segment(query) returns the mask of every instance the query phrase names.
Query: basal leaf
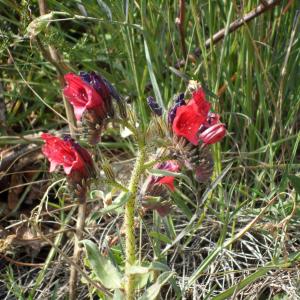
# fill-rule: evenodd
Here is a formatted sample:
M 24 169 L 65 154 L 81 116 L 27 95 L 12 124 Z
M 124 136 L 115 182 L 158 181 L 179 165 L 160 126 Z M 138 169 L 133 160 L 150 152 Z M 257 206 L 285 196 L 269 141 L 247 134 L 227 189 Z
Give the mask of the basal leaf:
M 84 244 L 86 250 L 89 262 L 93 271 L 99 280 L 106 288 L 111 289 L 117 289 L 121 287 L 122 275 L 113 264 L 109 258 L 102 255 L 98 248 L 96 244 L 89 240 L 84 240 L 80 242 Z
M 113 300 L 123 300 L 125 297 L 124 293 L 119 289 L 116 289 L 113 296 Z
M 148 288 L 142 296 L 142 297 L 139 298 L 139 300 L 155 300 L 156 298 L 159 294 L 160 290 L 164 284 L 165 284 L 174 276 L 174 272 L 169 271 L 161 274 L 157 279 L 155 283 Z

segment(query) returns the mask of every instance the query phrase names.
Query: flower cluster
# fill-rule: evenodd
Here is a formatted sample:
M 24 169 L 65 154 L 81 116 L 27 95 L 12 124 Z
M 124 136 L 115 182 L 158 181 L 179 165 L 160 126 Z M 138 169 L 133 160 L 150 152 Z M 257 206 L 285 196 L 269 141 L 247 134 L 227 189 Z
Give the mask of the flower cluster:
M 152 175 L 147 178 L 142 188 L 142 205 L 144 209 L 153 209 L 157 211 L 161 217 L 163 217 L 168 214 L 171 210 L 171 204 L 168 200 L 170 192 L 175 192 L 174 180 L 174 176 L 169 175 L 165 176 L 156 176 Z M 171 161 L 166 161 L 155 165 L 154 168 L 159 170 L 171 172 L 175 172 L 175 173 L 179 171 L 179 166 L 177 162 L 173 160 L 169 160 Z
M 191 99 L 186 101 L 183 93 L 178 94 L 174 100 L 174 106 L 169 110 L 167 119 L 173 138 L 173 146 L 170 153 L 176 160 L 165 162 L 155 166 L 158 169 L 169 171 L 176 172 L 182 167 L 192 170 L 195 178 L 198 182 L 205 183 L 212 177 L 214 163 L 212 154 L 209 145 L 221 141 L 226 134 L 226 126 L 220 122 L 220 115 L 211 111 L 211 104 L 207 101 L 203 89 L 195 82 L 190 82 L 194 89 Z M 171 203 L 165 200 L 169 198 L 169 193 L 174 191 L 174 176 L 165 176 L 159 177 L 153 176 L 149 176 L 146 181 L 142 190 L 143 207 L 147 209 L 155 209 L 162 217 L 171 211 Z M 150 108 L 155 115 L 162 116 L 162 110 L 153 97 L 148 97 L 147 101 Z
M 77 143 L 69 136 L 65 136 L 63 140 L 50 134 L 44 133 L 40 136 L 45 142 L 42 148 L 43 154 L 47 157 L 50 162 L 50 172 L 53 172 L 58 166 L 62 166 L 67 176 L 68 183 L 72 190 L 78 195 L 76 195 L 81 201 L 85 197 L 86 187 L 86 183 L 87 179 L 93 177 L 95 173 L 93 161 L 91 156 L 87 150 L 83 148 Z
M 153 166 L 157 169 L 170 172 L 178 172 L 183 166 L 192 171 L 198 182 L 207 182 L 212 175 L 214 163 L 209 146 L 221 140 L 226 135 L 226 127 L 220 120 L 220 116 L 216 113 L 212 112 L 210 103 L 206 99 L 205 93 L 202 88 L 196 85 L 191 99 L 185 101 L 184 92 L 176 96 L 174 105 L 168 112 L 167 121 L 173 137 L 173 146 L 169 149 L 173 149 L 170 153 L 175 158 Z M 122 102 L 117 92 L 107 80 L 94 72 L 82 72 L 78 75 L 71 73 L 65 75 L 66 86 L 64 90 L 64 94 L 68 101 L 73 105 L 75 114 L 77 120 L 82 120 L 89 130 L 89 141 L 92 145 L 99 141 L 102 128 L 107 120 L 115 115 L 112 103 L 112 98 L 116 99 L 118 103 Z M 79 199 L 83 199 L 87 186 L 86 181 L 95 175 L 94 166 L 90 153 L 68 136 L 63 139 L 44 133 L 41 138 L 46 142 L 42 150 L 44 154 L 50 160 L 50 173 L 58 166 L 62 166 L 67 176 L 69 185 L 77 194 Z M 174 192 L 174 175 L 160 176 L 150 175 L 147 179 L 142 188 L 141 196 L 144 209 L 155 209 L 162 217 L 170 211 L 171 206 L 168 200 L 170 192 Z M 161 117 L 164 113 L 153 97 L 148 97 L 147 101 L 152 112 Z
M 213 174 L 213 168 L 214 164 L 213 159 L 209 145 L 221 141 L 226 134 L 226 125 L 220 122 L 220 116 L 216 113 L 212 112 L 210 103 L 206 99 L 205 94 L 202 88 L 193 82 L 192 83 L 194 91 L 190 100 L 184 101 L 182 95 L 179 102 L 177 99 L 174 106 L 169 110 L 168 119 L 173 135 L 173 143 L 175 150 L 174 154 L 178 161 L 188 169 L 193 171 L 196 180 L 203 183 L 207 182 Z
M 83 120 L 88 129 L 89 142 L 92 144 L 99 142 L 102 130 L 105 120 L 109 117 L 113 117 L 114 113 L 112 102 L 112 97 L 119 101 L 120 101 L 120 97 L 111 84 L 104 78 L 94 72 L 86 73 L 88 72 L 80 72 L 79 76 L 70 72 L 64 76 L 66 82 L 66 86 L 64 89 L 64 94 L 66 98 L 73 106 L 75 114 L 77 120 Z
M 217 114 L 210 111 L 211 104 L 206 99 L 205 94 L 202 88 L 198 88 L 193 94 L 192 97 L 187 104 L 182 100 L 176 103 L 169 113 L 169 121 L 172 125 L 172 130 L 176 136 L 185 138 L 194 145 L 198 145 L 201 140 L 205 144 L 213 144 L 221 140 L 226 135 L 226 128 L 224 124 L 220 122 L 220 116 Z
M 81 119 L 88 129 L 89 142 L 93 144 L 97 143 L 100 139 L 102 128 L 106 119 L 114 117 L 114 111 L 112 103 L 112 97 L 121 103 L 121 98 L 111 84 L 104 78 L 94 72 L 80 72 L 79 75 L 69 73 L 64 76 L 66 84 L 63 92 L 65 97 L 73 106 L 76 118 L 79 122 Z M 71 191 L 75 192 L 76 197 L 83 202 L 87 188 L 87 180 L 95 175 L 94 164 L 89 152 L 83 148 L 70 137 L 66 135 L 63 140 L 59 138 L 43 132 L 42 137 L 45 142 L 42 150 L 44 154 L 50 161 L 50 172 L 54 171 L 57 166 L 62 166 L 67 176 L 68 183 Z
M 151 177 L 150 175 L 150 180 L 149 185 L 155 186 L 156 185 L 163 185 L 167 187 L 168 187 L 169 190 L 173 192 L 175 190 L 174 181 L 174 176 L 156 176 L 152 175 Z M 171 172 L 176 172 L 179 170 L 179 166 L 177 162 L 175 161 L 169 160 L 171 161 L 167 161 L 160 163 L 156 164 L 153 168 Z

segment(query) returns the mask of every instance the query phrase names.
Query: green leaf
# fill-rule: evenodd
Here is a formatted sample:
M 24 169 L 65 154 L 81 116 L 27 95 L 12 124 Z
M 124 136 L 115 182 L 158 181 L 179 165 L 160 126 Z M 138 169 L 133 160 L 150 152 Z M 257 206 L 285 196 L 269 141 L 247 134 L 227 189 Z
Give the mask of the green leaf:
M 123 300 L 125 297 L 124 293 L 119 289 L 116 289 L 113 296 L 113 300 Z
M 126 204 L 130 198 L 131 194 L 130 192 L 123 192 L 114 200 L 113 204 L 110 205 L 100 210 L 100 213 L 103 214 L 113 211 L 122 206 Z
M 121 288 L 122 275 L 113 264 L 108 257 L 103 256 L 99 250 L 96 244 L 89 240 L 84 240 L 80 242 L 84 244 L 86 250 L 89 262 L 93 271 L 99 280 L 106 288 L 111 289 L 116 289 Z
M 186 203 L 189 203 L 193 205 L 193 202 L 183 193 L 178 189 L 175 189 L 175 193 L 173 193 L 173 195 L 172 199 L 177 207 L 186 215 L 188 219 L 191 219 L 193 215 L 192 211 L 191 211 Z
M 149 235 L 151 236 L 149 237 L 155 238 L 153 239 L 159 240 L 167 244 L 171 244 L 172 242 L 169 237 L 164 234 L 160 233 L 156 231 L 151 231 Z
M 153 281 L 154 277 L 154 273 L 153 271 L 169 272 L 170 268 L 166 265 L 160 262 L 156 261 L 144 266 L 136 265 L 131 266 L 128 271 L 129 274 L 135 275 L 134 277 L 135 285 L 136 289 L 140 289 L 145 287 L 145 286 Z
M 58 16 L 68 16 L 69 14 L 65 12 L 64 12 L 53 11 L 47 14 L 46 14 L 34 19 L 28 26 L 26 29 L 26 36 L 27 36 L 32 39 L 33 38 L 37 36 L 40 33 L 45 30 L 52 20 Z
M 300 177 L 293 175 L 289 175 L 288 177 L 291 183 L 295 189 L 298 195 L 299 194 L 300 196 Z
M 149 266 L 150 269 L 158 271 L 171 271 L 170 267 L 167 265 L 158 261 L 153 261 Z
M 190 79 L 187 75 L 175 68 L 171 66 L 169 66 L 169 69 L 177 76 L 182 79 L 186 82 L 188 82 Z
M 146 38 L 144 38 L 144 46 L 146 59 L 149 73 L 151 82 L 153 87 L 153 89 L 155 96 L 157 102 L 161 108 L 165 111 L 165 106 L 163 102 L 162 98 L 157 82 L 153 69 L 152 62 L 150 56 L 148 45 L 146 41 Z
M 115 211 L 119 208 L 127 203 L 130 198 L 131 194 L 130 192 L 122 192 L 114 201 L 112 204 L 94 213 L 91 217 L 91 219 L 95 219 L 102 215 L 103 215 L 110 212 Z
M 187 182 L 188 184 L 192 185 L 192 182 L 190 178 L 182 173 L 178 172 L 173 172 L 165 170 L 159 169 L 152 169 L 148 171 L 150 172 L 149 173 L 155 176 L 170 176 L 174 177 L 181 178 Z
M 237 284 L 231 287 L 225 291 L 221 293 L 217 296 L 211 299 L 214 300 L 222 300 L 229 299 L 229 297 L 233 295 L 235 292 L 240 291 L 240 290 L 254 282 L 266 274 L 270 269 L 270 268 L 265 267 L 261 267 L 254 273 L 248 276 Z
M 105 13 L 110 21 L 112 21 L 112 13 L 109 7 L 105 2 L 101 0 L 97 0 L 97 2 L 98 4 Z
M 174 276 L 174 272 L 169 271 L 163 273 L 158 277 L 156 282 L 148 288 L 142 296 L 142 297 L 139 298 L 139 300 L 155 300 L 156 298 L 159 294 L 160 290 L 164 284 L 165 284 Z
M 133 275 L 140 274 L 144 274 L 154 270 L 159 271 L 165 271 L 169 272 L 170 270 L 170 268 L 166 265 L 160 262 L 156 261 L 155 261 L 146 266 L 144 266 L 134 265 L 129 268 L 128 273 Z
M 134 277 L 135 287 L 136 289 L 140 289 L 144 288 L 148 283 L 153 281 L 154 275 L 152 270 L 148 267 L 141 266 L 135 265 L 136 266 L 131 266 L 128 271 L 128 274 L 136 275 Z

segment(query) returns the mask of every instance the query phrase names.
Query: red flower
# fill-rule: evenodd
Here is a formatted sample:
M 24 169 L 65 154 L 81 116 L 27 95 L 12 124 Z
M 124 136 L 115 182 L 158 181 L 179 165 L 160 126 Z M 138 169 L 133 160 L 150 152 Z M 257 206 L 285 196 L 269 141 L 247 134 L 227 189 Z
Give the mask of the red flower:
M 105 101 L 102 97 L 100 93 L 98 93 L 96 89 L 80 77 L 72 73 L 69 73 L 64 76 L 67 85 L 64 89 L 64 94 L 68 101 L 73 105 L 75 114 L 77 120 L 80 120 L 83 114 L 87 110 L 95 110 L 101 119 L 106 116 L 107 112 Z
M 192 98 L 195 102 L 197 104 L 198 112 L 204 116 L 207 116 L 209 112 L 211 104 L 206 100 L 205 95 L 205 94 L 202 88 L 200 88 L 193 93 L 193 98 Z
M 200 132 L 199 138 L 206 144 L 213 144 L 223 139 L 223 138 L 226 134 L 226 128 L 224 124 L 222 123 L 218 123 L 210 127 L 201 133 Z
M 175 189 L 174 184 L 174 176 L 154 176 L 152 175 L 147 178 L 141 190 L 142 200 L 142 205 L 145 210 L 152 209 L 157 211 L 161 217 L 163 217 L 170 213 L 172 207 L 172 203 L 169 199 L 169 193 L 170 191 L 174 192 Z M 176 161 L 170 161 L 172 160 L 157 164 L 154 167 L 157 169 L 164 170 L 172 172 L 176 172 L 179 170 L 179 166 Z
M 91 157 L 87 150 L 83 148 L 73 140 L 68 137 L 64 140 L 46 133 L 43 133 L 41 136 L 45 143 L 42 149 L 43 154 L 47 157 L 50 162 L 50 172 L 53 172 L 57 166 L 62 166 L 66 174 L 70 177 L 74 176 L 80 180 L 89 178 L 92 174 L 93 166 L 93 162 Z
M 187 105 L 179 106 L 176 111 L 176 115 L 172 125 L 173 131 L 178 137 L 182 136 L 186 138 L 189 142 L 197 146 L 201 139 L 205 144 L 211 144 L 215 143 L 219 141 L 225 136 L 226 132 L 226 128 L 224 124 L 220 123 L 220 117 L 218 114 L 210 112 L 210 103 L 206 101 L 204 91 L 200 88 L 194 92 L 192 98 Z
M 174 133 L 178 136 L 182 136 L 189 140 L 192 144 L 197 145 L 199 141 L 198 132 L 201 125 L 205 123 L 210 107 L 210 103 L 206 101 L 204 91 L 200 88 L 194 92 L 192 98 L 187 105 L 179 106 L 176 111 L 176 115 L 172 126 Z
M 150 185 L 164 185 L 168 187 L 172 192 L 175 190 L 174 183 L 174 176 L 152 176 L 150 183 Z M 179 169 L 179 165 L 174 161 L 170 161 L 172 160 L 161 163 L 160 163 L 154 166 L 155 168 L 172 172 L 177 172 Z

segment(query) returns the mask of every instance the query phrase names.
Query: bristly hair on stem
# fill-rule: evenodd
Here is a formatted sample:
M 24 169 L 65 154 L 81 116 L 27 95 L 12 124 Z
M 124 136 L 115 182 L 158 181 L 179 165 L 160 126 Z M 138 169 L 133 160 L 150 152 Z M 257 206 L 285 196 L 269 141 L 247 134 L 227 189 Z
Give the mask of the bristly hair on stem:
M 125 265 L 125 294 L 126 300 L 131 300 L 135 299 L 135 288 L 134 275 L 128 273 L 130 268 L 134 263 L 136 258 L 135 249 L 135 228 L 134 224 L 135 210 L 135 206 L 137 195 L 139 182 L 142 174 L 144 170 L 143 166 L 144 166 L 146 152 L 143 144 L 140 144 L 137 157 L 134 168 L 132 172 L 131 177 L 129 184 L 129 191 L 131 194 L 129 201 L 126 203 L 125 208 L 124 224 L 125 228 L 125 254 L 126 258 Z

